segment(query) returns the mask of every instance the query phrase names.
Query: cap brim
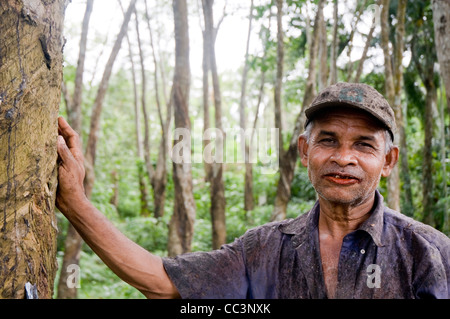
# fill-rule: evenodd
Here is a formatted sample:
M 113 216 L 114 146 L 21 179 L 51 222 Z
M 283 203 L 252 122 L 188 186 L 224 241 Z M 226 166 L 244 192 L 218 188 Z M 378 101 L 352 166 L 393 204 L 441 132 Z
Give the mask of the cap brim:
M 312 106 L 305 111 L 305 114 L 307 119 L 305 123 L 305 128 L 314 117 L 317 113 L 333 106 L 343 106 L 360 110 L 365 112 L 371 115 L 376 119 L 377 119 L 380 124 L 388 130 L 393 140 L 394 140 L 394 134 L 392 130 L 384 120 L 384 119 L 370 109 L 364 107 L 360 105 L 353 104 L 347 101 L 329 101 L 331 102 L 326 102 L 315 105 Z

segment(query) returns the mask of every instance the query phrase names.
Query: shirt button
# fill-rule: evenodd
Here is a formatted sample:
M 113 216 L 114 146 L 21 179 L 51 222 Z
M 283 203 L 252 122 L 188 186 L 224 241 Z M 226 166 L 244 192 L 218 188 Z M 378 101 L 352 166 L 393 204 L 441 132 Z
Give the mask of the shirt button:
M 361 249 L 360 252 L 361 254 L 365 254 L 365 250 L 363 249 Z

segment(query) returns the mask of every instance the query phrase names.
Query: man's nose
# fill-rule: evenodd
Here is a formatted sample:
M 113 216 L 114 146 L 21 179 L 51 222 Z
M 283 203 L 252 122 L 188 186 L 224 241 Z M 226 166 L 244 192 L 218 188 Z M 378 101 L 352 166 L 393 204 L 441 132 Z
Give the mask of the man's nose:
M 350 165 L 356 165 L 357 163 L 357 158 L 353 150 L 348 146 L 342 145 L 335 149 L 335 151 L 330 159 L 337 164 L 342 167 L 344 167 Z

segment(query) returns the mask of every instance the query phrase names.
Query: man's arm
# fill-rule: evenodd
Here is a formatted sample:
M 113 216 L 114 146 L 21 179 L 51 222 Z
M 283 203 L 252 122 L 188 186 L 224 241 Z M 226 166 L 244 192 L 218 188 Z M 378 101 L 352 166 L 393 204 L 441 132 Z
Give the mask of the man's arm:
M 165 271 L 161 258 L 152 254 L 133 242 L 124 235 L 99 211 L 89 202 L 84 193 L 83 181 L 85 176 L 83 155 L 79 136 L 61 116 L 58 120 L 59 130 L 57 148 L 60 159 L 56 205 L 75 228 L 84 240 L 103 261 L 112 270 L 122 279 L 139 290 L 148 298 L 180 298 L 178 292 Z

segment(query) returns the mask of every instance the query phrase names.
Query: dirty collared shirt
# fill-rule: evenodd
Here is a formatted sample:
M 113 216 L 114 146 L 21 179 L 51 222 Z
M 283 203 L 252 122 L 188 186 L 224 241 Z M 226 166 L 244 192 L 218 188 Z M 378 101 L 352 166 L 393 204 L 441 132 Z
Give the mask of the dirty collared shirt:
M 318 220 L 320 208 L 317 202 L 311 211 L 294 219 L 271 223 L 251 229 L 232 243 L 210 252 L 198 252 L 185 254 L 172 258 L 163 258 L 163 264 L 169 276 L 178 290 L 182 298 L 234 298 L 238 299 L 251 298 L 265 299 L 282 298 L 327 298 L 320 256 L 318 234 Z M 450 298 L 450 238 L 431 227 L 403 215 L 384 206 L 382 196 L 376 191 L 375 202 L 371 216 L 355 230 L 344 237 L 339 258 L 336 298 Z

